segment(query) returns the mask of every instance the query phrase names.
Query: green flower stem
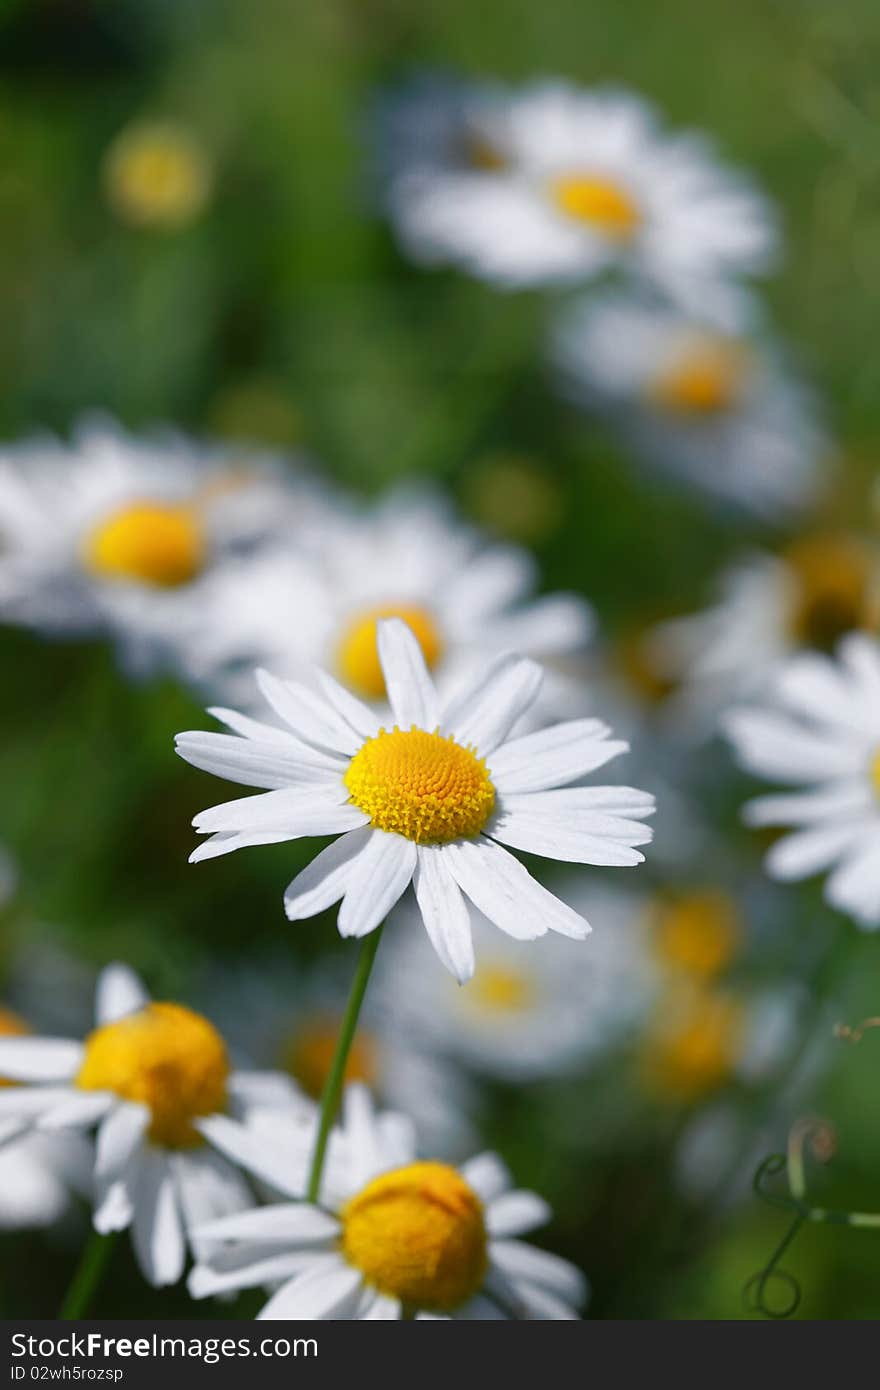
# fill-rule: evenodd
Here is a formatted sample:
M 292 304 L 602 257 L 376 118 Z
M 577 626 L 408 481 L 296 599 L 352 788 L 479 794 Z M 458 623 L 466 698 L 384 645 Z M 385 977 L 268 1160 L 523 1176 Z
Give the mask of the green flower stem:
M 77 1320 L 83 1318 L 105 1271 L 118 1239 L 118 1232 L 103 1236 L 93 1229 L 86 1244 L 62 1304 L 59 1316 L 60 1320 Z
M 329 1135 L 338 1110 L 349 1053 L 355 1036 L 360 1012 L 384 927 L 383 923 L 364 939 L 331 1065 L 321 1098 L 319 1122 L 306 1193 L 306 1200 L 316 1202 L 319 1196 L 324 1162 Z

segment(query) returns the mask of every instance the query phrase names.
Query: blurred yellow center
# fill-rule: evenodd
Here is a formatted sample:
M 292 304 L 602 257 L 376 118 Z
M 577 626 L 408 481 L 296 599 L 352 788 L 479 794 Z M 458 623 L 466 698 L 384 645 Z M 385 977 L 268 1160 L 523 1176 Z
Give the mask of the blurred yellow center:
M 203 527 L 197 512 L 192 507 L 143 501 L 135 503 L 112 514 L 97 525 L 87 537 L 84 554 L 87 567 L 102 578 L 137 581 L 160 588 L 172 588 L 191 582 L 198 574 L 204 565 L 206 545 Z
M 126 130 L 111 147 L 105 167 L 106 191 L 117 212 L 128 221 L 139 224 L 163 224 L 169 226 L 180 226 L 193 219 L 203 209 L 210 190 L 211 176 L 208 164 L 201 149 L 182 132 L 163 126 L 148 126 Z
M 344 779 L 352 802 L 368 815 L 373 827 L 398 834 L 422 844 L 445 843 L 463 837 L 473 837 L 481 831 L 493 809 L 496 794 L 484 761 L 470 748 L 458 744 L 455 739 L 414 727 L 405 731 L 396 727 L 391 731 L 381 730 L 377 736 L 366 741 L 351 761 Z
M 0 1006 L 0 1037 L 27 1036 L 31 1031 L 27 1024 L 14 1012 Z M 16 1082 L 0 1077 L 0 1087 L 16 1085 Z
M 625 190 L 611 180 L 577 175 L 558 177 L 552 184 L 552 194 L 559 209 L 573 219 L 590 225 L 614 240 L 626 241 L 635 234 L 642 220 L 640 210 Z
M 284 1052 L 284 1065 L 306 1093 L 316 1099 L 320 1098 L 329 1072 L 338 1038 L 340 1020 L 330 1015 L 320 1015 L 313 1018 L 298 1032 Z M 375 1088 L 379 1069 L 378 1050 L 374 1039 L 359 1028 L 350 1050 L 345 1071 L 345 1084 L 360 1082 Z
M 514 969 L 499 965 L 479 966 L 473 979 L 467 988 L 467 997 L 480 1008 L 493 1012 L 521 1012 L 530 1006 L 534 999 L 534 988 L 530 979 Z
M 880 750 L 874 756 L 871 762 L 871 779 L 876 794 L 880 799 Z
M 341 1214 L 343 1229 L 340 1249 L 348 1262 L 362 1272 L 367 1282 L 387 1296 L 400 1299 L 407 1307 L 448 1311 L 462 1305 L 478 1291 L 487 1269 L 487 1240 L 482 1205 L 476 1194 L 455 1169 L 439 1162 L 419 1162 L 379 1176 L 348 1202 Z
M 409 627 L 419 643 L 427 666 L 432 670 L 442 656 L 443 644 L 436 622 L 431 613 L 423 607 L 406 605 L 390 605 L 376 607 L 359 614 L 349 623 L 337 647 L 337 666 L 344 682 L 361 696 L 371 700 L 383 699 L 386 693 L 384 678 L 379 659 L 377 639 L 377 622 L 381 619 L 395 617 L 402 619 Z
M 676 363 L 660 374 L 652 384 L 650 395 L 655 404 L 668 412 L 684 416 L 705 417 L 722 414 L 736 403 L 744 377 L 744 354 L 734 345 L 718 342 L 706 342 L 681 356 Z
M 154 1002 L 138 1012 L 98 1028 L 86 1039 L 85 1056 L 75 1084 L 85 1090 L 109 1090 L 126 1100 L 143 1104 L 151 1111 L 150 1139 L 168 1148 L 190 1148 L 204 1142 L 192 1123 L 195 1119 L 226 1109 L 229 1063 L 225 1045 L 215 1028 L 202 1016 L 179 1004 Z
M 741 919 L 734 903 L 724 894 L 709 891 L 685 895 L 668 902 L 659 904 L 656 910 L 656 944 L 659 955 L 667 964 L 693 975 L 708 978 L 715 975 L 730 963 L 738 948 L 742 935 Z
M 846 632 L 856 629 L 875 631 L 880 627 L 880 591 L 877 559 L 868 547 L 854 537 L 822 535 L 801 538 L 788 547 L 782 556 L 795 582 L 789 625 L 793 636 L 798 642 L 822 649 L 832 649 Z
M 692 1103 L 722 1086 L 731 1078 L 740 1055 L 744 1020 L 741 1006 L 729 997 L 706 994 L 689 1003 L 676 1015 L 674 1026 L 662 1028 L 651 1042 L 647 1065 L 647 1075 L 652 1088 L 675 1102 Z

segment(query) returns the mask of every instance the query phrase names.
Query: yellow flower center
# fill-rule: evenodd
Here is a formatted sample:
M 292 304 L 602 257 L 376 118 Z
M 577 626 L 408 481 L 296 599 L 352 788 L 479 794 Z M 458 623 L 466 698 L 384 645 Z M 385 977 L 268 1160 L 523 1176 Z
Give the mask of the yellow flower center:
M 112 514 L 97 525 L 87 537 L 84 549 L 84 562 L 92 572 L 104 579 L 138 581 L 158 588 L 173 588 L 190 582 L 198 575 L 205 562 L 206 542 L 202 523 L 195 509 L 188 506 L 145 501 L 134 503 Z
M 551 185 L 552 196 L 560 210 L 570 218 L 588 224 L 613 240 L 624 241 L 631 239 L 641 225 L 642 217 L 639 208 L 627 192 L 612 180 L 584 175 L 569 175 L 556 178 Z
M 719 973 L 734 958 L 742 937 L 742 923 L 734 902 L 722 893 L 707 891 L 688 894 L 657 905 L 655 912 L 656 931 L 655 938 L 658 953 L 666 964 L 695 976 L 709 978 Z
M 871 781 L 876 794 L 880 799 L 880 749 L 871 759 L 870 772 Z
M 125 131 L 110 148 L 105 167 L 106 192 L 114 208 L 125 220 L 141 225 L 156 224 L 180 227 L 201 213 L 210 192 L 211 174 L 202 151 L 183 132 L 162 126 L 144 126 Z
M 741 1052 L 744 1022 L 742 1006 L 730 997 L 705 993 L 675 1009 L 673 1026 L 662 1025 L 649 1044 L 650 1050 L 645 1060 L 645 1074 L 651 1089 L 677 1103 L 693 1103 L 724 1085 L 732 1075 Z
M 526 1010 L 534 1001 L 535 993 L 532 981 L 524 974 L 512 968 L 500 964 L 492 965 L 480 965 L 463 995 L 466 1002 L 471 1002 L 482 1010 L 500 1013 L 517 1013 Z
M 27 1025 L 15 1012 L 0 1006 L 0 1037 L 27 1036 L 32 1031 Z M 0 1077 L 0 1087 L 16 1085 L 16 1082 Z
M 880 590 L 877 561 L 868 547 L 853 537 L 831 535 L 806 537 L 794 542 L 782 555 L 794 578 L 796 590 L 789 620 L 790 631 L 797 642 L 829 651 L 846 632 L 856 629 L 875 631 L 880 627 Z
M 375 738 L 367 740 L 353 757 L 344 779 L 352 802 L 368 815 L 373 826 L 423 844 L 444 843 L 463 837 L 477 836 L 494 808 L 495 793 L 486 765 L 472 748 L 460 745 L 453 738 L 415 728 L 404 731 L 395 726 L 391 732 L 382 729 Z
M 320 1098 L 329 1072 L 338 1038 L 340 1019 L 329 1015 L 319 1015 L 311 1019 L 294 1037 L 284 1050 L 283 1061 L 285 1068 L 299 1083 L 306 1093 L 316 1099 Z M 378 1048 L 374 1039 L 360 1028 L 351 1046 L 345 1070 L 345 1084 L 360 1082 L 372 1087 L 376 1085 L 379 1068 Z
M 708 340 L 681 354 L 678 360 L 656 378 L 650 389 L 650 397 L 655 405 L 672 414 L 688 417 L 708 417 L 723 414 L 735 405 L 745 378 L 745 356 L 741 348 L 731 343 Z
M 338 645 L 337 652 L 337 666 L 344 683 L 367 700 L 378 700 L 384 698 L 386 693 L 384 678 L 379 659 L 377 639 L 377 621 L 397 616 L 407 624 L 419 643 L 428 668 L 433 669 L 442 656 L 443 644 L 436 622 L 428 610 L 419 606 L 390 605 L 376 607 L 356 615 L 349 623 Z
M 343 1228 L 341 1247 L 344 1257 L 381 1293 L 401 1300 L 407 1307 L 445 1311 L 455 1309 L 476 1294 L 487 1269 L 487 1240 L 482 1205 L 476 1194 L 455 1169 L 440 1162 L 418 1162 L 377 1177 L 347 1203 L 341 1214 Z
M 96 1029 L 86 1040 L 84 1060 L 75 1084 L 85 1090 L 110 1090 L 128 1101 L 143 1103 L 151 1111 L 150 1139 L 168 1148 L 190 1148 L 204 1142 L 193 1124 L 194 1119 L 225 1110 L 230 1064 L 222 1037 L 205 1018 L 181 1005 L 154 1001 L 138 1012 Z

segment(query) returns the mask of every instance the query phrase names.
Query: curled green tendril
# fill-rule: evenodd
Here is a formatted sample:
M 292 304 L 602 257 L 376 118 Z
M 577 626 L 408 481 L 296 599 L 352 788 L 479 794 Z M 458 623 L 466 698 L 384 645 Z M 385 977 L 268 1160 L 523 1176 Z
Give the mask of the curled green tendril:
M 880 1229 L 880 1213 L 866 1213 L 826 1209 L 810 1205 L 806 1199 L 805 1162 L 807 1148 L 819 1162 L 827 1163 L 834 1155 L 836 1144 L 834 1131 L 827 1122 L 810 1117 L 797 1121 L 790 1132 L 787 1152 L 773 1154 L 764 1159 L 755 1172 L 752 1185 L 755 1195 L 767 1205 L 790 1213 L 792 1218 L 787 1231 L 762 1270 L 751 1277 L 744 1287 L 743 1296 L 746 1310 L 774 1319 L 784 1319 L 792 1316 L 801 1304 L 802 1287 L 790 1272 L 780 1267 L 780 1261 L 804 1224 L 841 1224 L 864 1228 Z M 782 1173 L 786 1174 L 788 1189 L 785 1193 L 773 1191 L 770 1183 Z M 786 1295 L 779 1301 L 779 1293 Z
M 771 1155 L 762 1162 L 754 1175 L 753 1188 L 756 1196 L 768 1205 L 795 1213 L 790 1226 L 763 1269 L 751 1277 L 744 1287 L 743 1298 L 747 1311 L 781 1321 L 794 1315 L 802 1301 L 802 1289 L 796 1278 L 789 1271 L 779 1268 L 780 1261 L 807 1218 L 800 1202 L 789 1194 L 774 1193 L 767 1185 L 770 1180 L 788 1169 L 787 1154 L 777 1153 Z M 773 1299 L 771 1290 L 779 1291 L 780 1287 L 788 1296 L 782 1303 Z

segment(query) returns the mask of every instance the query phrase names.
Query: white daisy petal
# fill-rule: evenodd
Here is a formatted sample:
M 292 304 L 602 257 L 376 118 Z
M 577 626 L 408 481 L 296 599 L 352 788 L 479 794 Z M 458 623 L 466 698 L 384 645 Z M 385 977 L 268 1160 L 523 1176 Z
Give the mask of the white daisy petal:
M 492 781 L 502 793 L 531 792 L 564 785 L 590 773 L 628 750 L 628 743 L 608 739 L 609 727 L 596 719 L 582 719 L 559 724 L 508 742 L 494 752 L 491 762 Z
M 134 1212 L 132 1188 L 140 1156 L 138 1153 L 132 1161 L 131 1182 L 128 1174 L 100 1188 L 97 1193 L 93 1213 L 93 1226 L 99 1234 L 106 1235 L 127 1229 L 132 1223 Z
M 455 1320 L 475 1320 L 479 1321 L 496 1320 L 510 1320 L 510 1314 L 504 1311 L 500 1305 L 485 1294 L 478 1294 L 457 1308 L 453 1316 Z
M 95 1175 L 100 1182 L 111 1182 L 120 1177 L 128 1165 L 134 1152 L 140 1147 L 151 1118 L 149 1109 L 145 1106 L 128 1102 L 118 1104 L 102 1123 L 98 1131 L 96 1144 Z
M 171 1156 L 171 1160 L 182 1217 L 195 1256 L 200 1257 L 204 1244 L 197 1238 L 201 1228 L 216 1219 L 234 1219 L 234 1214 L 251 1208 L 254 1200 L 251 1190 L 240 1172 L 222 1156 L 206 1146 L 188 1151 L 181 1151 Z
M 516 722 L 525 714 L 537 698 L 542 683 L 542 670 L 536 663 L 512 656 L 499 658 L 473 685 L 458 693 L 444 712 L 441 726 L 450 732 L 460 744 L 473 745 L 481 756 L 488 757 L 504 741 Z
M 835 779 L 860 773 L 863 761 L 863 752 L 857 742 L 844 742 L 811 732 L 776 711 L 750 710 L 734 710 L 725 717 L 722 726 L 734 745 L 741 762 L 746 769 L 774 781 L 790 781 L 794 783 L 808 783 L 827 778 Z
M 380 722 L 376 714 L 328 674 L 319 670 L 317 677 L 320 687 L 338 714 L 364 739 L 375 737 L 380 728 Z
M 381 1131 L 377 1124 L 370 1093 L 362 1083 L 347 1085 L 343 1099 L 343 1113 L 345 1134 L 349 1141 L 354 1182 L 361 1185 L 389 1166 Z
M 297 682 L 279 680 L 266 671 L 257 671 L 258 687 L 276 713 L 293 731 L 298 737 L 331 752 L 351 756 L 356 752 L 362 740 L 349 723 L 315 693 Z
M 284 734 L 284 744 L 267 741 L 257 741 L 218 733 L 194 731 L 178 735 L 175 744 L 176 752 L 186 761 L 197 768 L 236 783 L 271 790 L 326 780 L 329 775 L 343 772 L 346 764 L 344 759 L 323 753 L 304 744 L 297 746 L 288 734 Z
M 438 711 L 436 693 L 419 643 L 409 627 L 400 619 L 392 618 L 377 621 L 377 646 L 389 701 L 395 722 L 401 729 L 408 730 L 414 725 L 430 731 L 437 727 Z
M 461 1165 L 461 1174 L 487 1207 L 492 1204 L 512 1187 L 512 1180 L 509 1171 L 497 1154 L 487 1151 L 469 1160 Z
M 255 1131 L 223 1115 L 214 1115 L 194 1121 L 195 1126 L 210 1144 L 229 1159 L 282 1193 L 299 1199 L 303 1196 L 305 1184 L 304 1165 L 279 1136 L 273 1144 L 265 1133 Z
M 751 801 L 743 808 L 743 818 L 750 826 L 775 826 L 789 823 L 807 825 L 821 822 L 828 818 L 855 818 L 873 810 L 870 790 L 867 783 L 848 782 L 838 787 L 832 786 L 809 792 L 766 796 Z
M 54 1082 L 72 1079 L 80 1069 L 84 1056 L 83 1044 L 75 1041 L 50 1038 L 17 1036 L 0 1038 L 0 1076 L 13 1080 L 25 1082 Z
M 515 1190 L 502 1193 L 489 1203 L 486 1215 L 486 1224 L 490 1237 L 495 1238 L 517 1236 L 546 1224 L 553 1214 L 544 1199 L 530 1191 Z
M 116 1021 L 127 1014 L 137 1012 L 149 1003 L 150 997 L 138 975 L 126 965 L 116 962 L 104 968 L 99 975 L 96 991 L 95 1019 L 99 1026 Z
M 420 846 L 414 880 L 415 894 L 427 933 L 442 963 L 461 984 L 473 977 L 475 964 L 469 912 L 458 884 L 446 865 L 443 846 Z
M 477 617 L 484 620 L 491 615 L 503 612 L 522 599 L 526 598 L 535 585 L 537 567 L 533 557 L 527 552 L 514 546 L 492 545 L 472 558 L 460 574 L 452 573 L 449 606 L 454 612 L 465 604 L 471 605 Z
M 340 1227 L 335 1218 L 317 1207 L 305 1204 L 282 1203 L 253 1209 L 202 1224 L 196 1231 L 197 1235 L 219 1241 L 248 1240 L 272 1244 L 280 1242 L 301 1244 L 307 1246 L 333 1242 L 339 1235 Z
M 767 854 L 765 862 L 769 873 L 773 876 L 784 880 L 798 880 L 826 869 L 838 859 L 852 845 L 852 828 L 846 824 L 842 826 L 823 827 L 799 832 L 785 836 L 775 843 Z
M 416 870 L 417 850 L 414 842 L 403 837 L 375 829 L 360 854 L 352 861 L 345 894 L 338 915 L 338 930 L 343 937 L 363 937 L 380 925 L 408 887 Z
M 586 1282 L 580 1270 L 568 1261 L 556 1255 L 519 1241 L 503 1239 L 490 1241 L 490 1260 L 512 1281 L 523 1279 L 547 1289 L 575 1306 L 580 1306 L 586 1298 Z
M 194 864 L 245 848 L 285 842 L 289 838 L 284 832 L 274 831 L 262 831 L 248 834 L 244 833 L 224 832 L 213 835 L 200 845 L 189 855 L 188 863 Z
M 218 832 L 194 851 L 190 857 L 190 863 L 232 852 L 240 848 L 263 844 L 279 843 L 298 838 L 320 837 L 360 828 L 367 823 L 368 817 L 354 805 L 313 806 L 311 811 L 305 806 L 295 813 L 289 811 L 285 817 L 285 828 Z
M 831 905 L 851 915 L 865 928 L 873 930 L 880 926 L 880 828 L 877 828 L 829 877 L 826 887 L 826 898 Z
M 527 1280 L 517 1279 L 514 1287 L 516 1299 L 523 1317 L 533 1320 L 580 1320 L 580 1316 L 576 1308 L 563 1298 Z
M 284 897 L 285 912 L 290 920 L 300 920 L 317 914 L 341 899 L 347 891 L 355 861 L 364 852 L 374 833 L 371 826 L 366 825 L 361 828 L 347 832 L 318 854 L 304 870 L 289 884 Z
M 484 838 L 477 842 L 459 841 L 444 847 L 444 857 L 451 873 L 465 894 L 485 916 L 508 934 L 519 939 L 529 940 L 542 935 L 549 929 L 581 940 L 592 930 L 586 920 L 544 888 L 532 877 L 522 864 L 499 845 Z
M 73 1093 L 66 1102 L 53 1108 L 42 1115 L 37 1126 L 43 1130 L 58 1130 L 68 1128 L 88 1128 L 104 1117 L 114 1104 L 116 1099 L 111 1093 L 89 1092 Z
M 29 1085 L 24 1084 L 7 1087 L 0 1087 L 0 1121 L 20 1120 L 33 1121 L 37 1117 L 50 1114 L 54 1109 L 65 1107 L 77 1093 L 71 1086 Z M 10 1074 L 4 1067 L 0 1072 L 4 1079 L 10 1078 Z
M 257 744 L 265 743 L 274 744 L 279 750 L 291 747 L 291 733 L 287 730 L 258 720 L 234 710 L 223 707 L 215 706 L 207 708 L 207 713 L 219 722 L 224 724 L 236 734 Z M 316 758 L 324 758 L 317 751 L 309 748 Z
M 486 835 L 516 849 L 558 861 L 607 866 L 627 867 L 642 863 L 645 857 L 632 845 L 648 843 L 653 836 L 650 828 L 623 820 L 617 821 L 596 817 L 595 822 L 586 821 L 583 830 L 577 823 L 576 813 L 561 812 L 557 815 L 543 811 L 532 811 L 526 807 L 527 798 L 523 798 L 523 808 L 517 809 L 501 805 L 485 828 Z
M 244 1248 L 249 1255 L 245 1262 L 230 1269 L 219 1269 L 216 1264 L 197 1264 L 191 1272 L 187 1282 L 187 1288 L 191 1297 L 198 1299 L 210 1296 L 226 1294 L 257 1287 L 271 1287 L 279 1281 L 286 1282 L 309 1268 L 313 1257 L 299 1252 L 290 1252 L 267 1254 L 256 1247 L 249 1246 Z
M 400 1320 L 402 1306 L 400 1300 L 384 1296 L 374 1291 L 368 1291 L 369 1297 L 358 1312 L 358 1319 L 363 1320 Z
M 326 1262 L 314 1267 L 282 1287 L 269 1301 L 257 1316 L 259 1320 L 320 1320 L 346 1318 L 346 1311 L 356 1305 L 363 1282 L 361 1274 L 337 1257 L 328 1257 Z
M 347 804 L 350 795 L 340 779 L 318 787 L 273 790 L 219 804 L 200 813 L 193 820 L 194 828 L 201 833 L 218 832 L 234 832 L 267 829 L 287 830 L 288 824 L 295 827 L 304 823 L 310 808 L 320 816 L 330 809 Z
M 170 1162 L 165 1151 L 148 1146 L 141 1153 L 133 1202 L 134 1213 L 132 1231 L 134 1249 L 144 1277 L 156 1288 L 176 1283 L 183 1273 L 185 1258 L 184 1235 Z

